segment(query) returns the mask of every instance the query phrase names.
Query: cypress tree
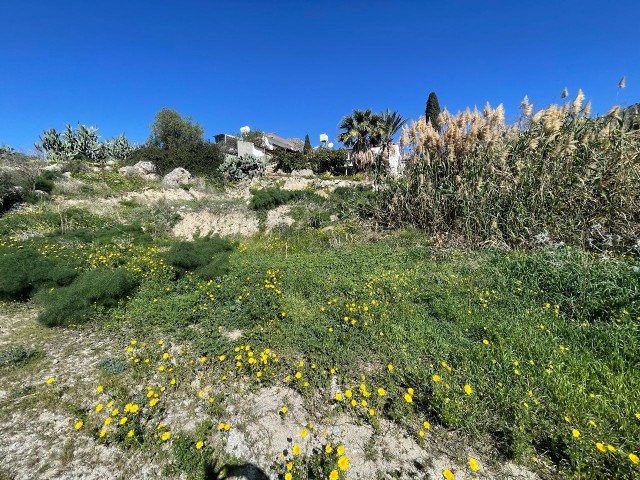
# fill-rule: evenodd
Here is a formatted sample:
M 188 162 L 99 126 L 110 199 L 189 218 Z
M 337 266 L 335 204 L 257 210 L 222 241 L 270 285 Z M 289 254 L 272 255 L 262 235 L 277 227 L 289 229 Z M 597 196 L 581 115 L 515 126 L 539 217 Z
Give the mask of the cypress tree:
M 438 131 L 440 130 L 440 125 L 438 119 L 441 110 L 439 104 L 437 96 L 435 92 L 431 92 L 428 97 L 425 114 L 426 115 L 426 119 L 431 121 L 432 126 Z
M 307 135 L 306 133 L 305 140 L 303 149 L 303 153 L 307 153 L 311 151 L 312 149 L 312 147 L 308 133 Z

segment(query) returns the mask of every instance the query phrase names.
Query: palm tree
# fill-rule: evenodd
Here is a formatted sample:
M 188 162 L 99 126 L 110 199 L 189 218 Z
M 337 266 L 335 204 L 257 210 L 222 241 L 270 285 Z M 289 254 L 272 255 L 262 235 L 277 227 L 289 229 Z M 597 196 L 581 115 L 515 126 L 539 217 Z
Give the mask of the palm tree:
M 360 169 L 366 169 L 373 159 L 370 150 L 373 145 L 372 140 L 376 130 L 379 116 L 372 113 L 371 109 L 365 110 L 354 110 L 352 114 L 344 117 L 338 128 L 344 131 L 337 136 L 337 141 L 344 143 L 346 147 L 351 147 L 355 166 Z
M 376 132 L 374 136 L 374 142 L 376 146 L 380 146 L 383 157 L 389 153 L 391 144 L 393 143 L 393 138 L 406 122 L 396 111 L 392 112 L 388 109 L 378 116 L 378 121 L 376 127 Z

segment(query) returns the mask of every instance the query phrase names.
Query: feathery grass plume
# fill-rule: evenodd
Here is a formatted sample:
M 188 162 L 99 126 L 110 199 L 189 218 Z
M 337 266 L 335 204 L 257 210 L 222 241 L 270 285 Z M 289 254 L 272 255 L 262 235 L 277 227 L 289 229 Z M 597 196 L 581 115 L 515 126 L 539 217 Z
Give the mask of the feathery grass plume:
M 626 78 L 624 75 L 620 80 L 618 84 L 618 88 L 620 89 L 624 89 L 626 85 Z
M 584 94 L 580 88 L 572 104 L 571 108 L 571 112 L 575 114 L 577 114 L 580 110 L 585 97 Z
M 565 87 L 562 92 L 561 97 L 563 99 L 567 97 L 569 93 L 567 88 Z
M 640 174 L 637 154 L 640 150 L 640 130 L 633 130 L 615 118 L 620 112 L 619 107 L 612 109 L 604 119 L 590 118 L 591 102 L 583 105 L 584 95 L 580 90 L 575 99 L 560 105 L 551 105 L 534 113 L 527 97 L 521 104 L 521 117 L 512 125 L 505 124 L 503 107 L 466 110 L 454 115 L 445 110 L 441 113 L 442 129 L 438 133 L 422 118 L 406 126 L 401 135 L 402 148 L 408 160 L 405 177 L 390 180 L 373 207 L 374 218 L 389 226 L 413 225 L 437 235 L 450 234 L 462 237 L 473 244 L 485 241 L 516 245 L 526 244 L 537 231 L 548 230 L 555 238 L 587 245 L 588 229 L 596 221 L 607 225 L 608 230 L 633 245 L 640 231 L 640 196 L 636 187 Z M 497 228 L 491 227 L 492 219 L 497 219 Z
M 611 108 L 606 115 L 607 118 L 613 118 L 618 117 L 621 110 L 621 107 L 618 105 L 616 105 L 612 107 Z
M 533 107 L 533 103 L 532 105 L 529 101 L 528 96 L 525 96 L 520 105 L 520 108 L 522 112 L 522 116 L 525 117 L 530 117 L 532 113 Z

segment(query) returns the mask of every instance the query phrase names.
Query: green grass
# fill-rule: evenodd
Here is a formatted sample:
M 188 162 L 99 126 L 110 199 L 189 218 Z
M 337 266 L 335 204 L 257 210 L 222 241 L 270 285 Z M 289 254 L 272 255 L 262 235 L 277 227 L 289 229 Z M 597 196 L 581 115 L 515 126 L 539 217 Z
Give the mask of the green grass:
M 191 278 L 160 282 L 127 306 L 130 318 L 145 318 L 146 328 L 157 328 L 194 342 L 200 355 L 233 354 L 227 342 L 215 338 L 218 327 L 243 330 L 243 341 L 256 349 L 273 348 L 284 358 L 282 375 L 296 373 L 295 358 L 317 367 L 300 369 L 313 390 L 326 397 L 330 368 L 336 368 L 342 387 L 357 386 L 363 374 L 371 388 L 384 387 L 389 397 L 370 402 L 379 414 L 394 419 L 416 435 L 423 421 L 458 430 L 496 447 L 505 457 L 525 460 L 536 454 L 547 456 L 568 474 L 588 473 L 589 478 L 624 478 L 638 472 L 626 455 L 639 449 L 640 378 L 637 361 L 640 356 L 640 278 L 625 258 L 604 263 L 592 254 L 572 249 L 529 253 L 486 250 L 473 253 L 438 253 L 413 233 L 368 245 L 346 245 L 328 252 L 323 241 L 286 244 L 268 236 L 231 257 L 231 271 L 215 285 L 207 285 Z M 600 453 L 595 443 L 615 446 L 616 453 Z M 410 405 L 402 397 L 409 387 L 415 391 Z M 308 396 L 309 391 L 294 379 L 292 386 Z M 184 333 L 185 317 L 193 328 Z M 466 384 L 473 390 L 470 396 L 463 391 Z M 161 298 L 153 305 L 153 291 Z M 215 299 L 206 303 L 211 292 Z

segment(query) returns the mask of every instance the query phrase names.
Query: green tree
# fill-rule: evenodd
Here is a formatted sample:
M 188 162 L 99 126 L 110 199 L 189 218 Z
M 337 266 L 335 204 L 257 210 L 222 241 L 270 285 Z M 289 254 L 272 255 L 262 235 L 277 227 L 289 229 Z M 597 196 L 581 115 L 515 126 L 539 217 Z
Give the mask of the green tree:
M 312 147 L 309 136 L 310 135 L 306 134 L 305 139 L 303 150 L 303 154 L 304 152 L 305 154 L 311 151 L 312 149 Z
M 441 126 L 439 122 L 438 118 L 441 112 L 437 96 L 435 92 L 431 92 L 428 97 L 425 114 L 428 121 L 430 120 L 433 128 L 439 131 Z
M 168 108 L 164 108 L 156 114 L 155 119 L 150 127 L 151 134 L 148 140 L 148 145 L 159 148 L 163 150 L 167 150 L 190 144 L 201 143 L 203 142 L 204 131 L 201 125 L 197 123 L 194 124 L 191 117 L 183 117 L 176 111 Z

